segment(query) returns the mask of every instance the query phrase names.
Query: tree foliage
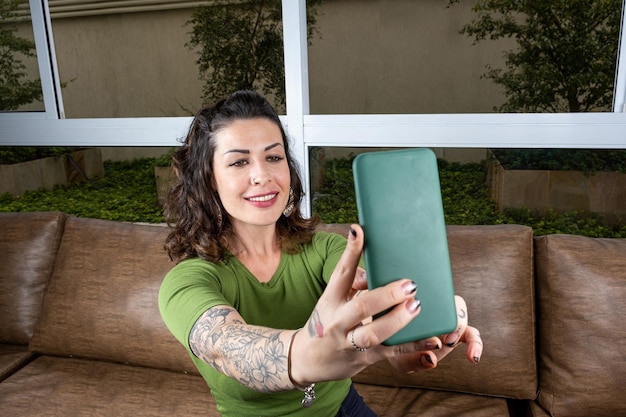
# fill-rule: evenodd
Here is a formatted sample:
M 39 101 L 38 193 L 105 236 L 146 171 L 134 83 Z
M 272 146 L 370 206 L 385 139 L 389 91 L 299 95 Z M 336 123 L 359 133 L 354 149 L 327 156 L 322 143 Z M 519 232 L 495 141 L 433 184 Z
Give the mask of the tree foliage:
M 506 70 L 488 65 L 485 77 L 504 87 L 507 102 L 494 110 L 504 112 L 573 112 L 606 111 L 611 109 L 612 103 L 622 4 L 622 0 L 478 0 L 472 9 L 478 16 L 463 27 L 460 32 L 474 38 L 474 43 L 511 37 L 517 44 L 517 49 L 504 52 Z M 463 0 L 449 0 L 450 5 Z
M 216 0 L 207 5 L 200 6 L 195 9 L 188 23 L 192 25 L 191 38 L 187 45 L 191 49 L 197 49 L 200 78 L 204 83 L 202 99 L 206 102 L 214 102 L 236 90 L 245 89 L 256 90 L 273 99 L 275 106 L 281 108 L 285 103 L 285 90 L 281 0 L 254 0 L 246 1 Z M 307 13 L 309 40 L 315 29 L 316 6 L 323 0 L 308 0 L 307 5 Z
M 21 4 L 27 2 L 23 0 L 3 0 L 0 4 L 0 111 L 15 110 L 21 106 L 37 100 L 41 100 L 42 96 L 41 84 L 39 79 L 33 80 L 28 78 L 26 67 L 22 61 L 23 58 L 35 57 L 35 46 L 34 42 L 16 35 L 17 28 L 13 21 L 16 15 L 16 11 Z

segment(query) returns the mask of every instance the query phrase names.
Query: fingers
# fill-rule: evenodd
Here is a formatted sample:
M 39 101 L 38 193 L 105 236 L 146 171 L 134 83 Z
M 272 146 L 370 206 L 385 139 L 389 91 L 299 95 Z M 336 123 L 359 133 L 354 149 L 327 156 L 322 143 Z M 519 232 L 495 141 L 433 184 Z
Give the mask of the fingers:
M 457 326 L 455 330 L 451 333 L 443 337 L 443 341 L 446 346 L 450 347 L 454 347 L 460 340 L 461 336 L 464 332 L 468 324 L 468 312 L 466 303 L 464 299 L 459 296 L 455 296 L 455 301 L 457 313 Z
M 436 352 L 437 359 L 441 360 L 457 347 L 459 343 L 467 343 L 467 348 L 466 353 L 468 360 L 476 364 L 479 362 L 483 352 L 483 343 L 479 331 L 475 328 L 468 325 L 468 310 L 465 300 L 459 296 L 455 296 L 455 301 L 457 309 L 457 313 L 458 325 L 454 332 L 447 335 L 441 336 L 445 346 L 440 350 Z
M 437 338 L 433 338 L 402 345 L 396 346 L 392 356 L 389 360 L 399 370 L 408 373 L 419 370 L 428 370 L 436 367 L 438 363 L 457 347 L 462 343 L 466 343 L 466 356 L 469 361 L 475 364 L 479 363 L 483 354 L 484 347 L 480 332 L 474 327 L 468 325 L 468 310 L 464 299 L 455 295 L 455 302 L 457 307 L 458 323 L 457 328 L 451 333 Z M 440 345 L 434 344 L 439 340 L 444 343 Z
M 359 266 L 357 267 L 352 287 L 353 289 L 359 291 L 365 290 L 368 288 L 367 277 L 365 270 L 361 267 Z
M 408 373 L 412 373 L 419 370 L 427 370 L 435 368 L 438 363 L 437 355 L 432 351 L 419 351 L 413 353 L 391 358 L 389 360 L 392 365 L 401 372 Z
M 327 292 L 331 295 L 337 296 L 337 301 L 341 299 L 345 300 L 348 293 L 350 293 L 355 277 L 356 270 L 362 253 L 364 238 L 364 233 L 360 226 L 354 224 L 351 225 L 347 240 L 347 244 L 342 256 L 336 266 L 328 285 Z
M 346 316 L 354 316 L 353 320 L 362 321 L 363 315 L 371 316 L 394 306 L 394 307 L 383 315 L 370 322 L 366 325 L 355 329 L 350 334 L 351 341 L 363 348 L 368 348 L 379 345 L 408 324 L 413 318 L 419 314 L 421 305 L 420 301 L 414 298 L 415 284 L 409 280 L 403 280 L 399 282 L 395 282 L 386 286 L 366 293 L 351 302 L 355 309 L 347 311 Z
M 479 363 L 483 353 L 483 344 L 482 339 L 478 330 L 474 327 L 468 326 L 465 333 L 464 337 L 464 341 L 467 345 L 467 359 L 474 363 Z

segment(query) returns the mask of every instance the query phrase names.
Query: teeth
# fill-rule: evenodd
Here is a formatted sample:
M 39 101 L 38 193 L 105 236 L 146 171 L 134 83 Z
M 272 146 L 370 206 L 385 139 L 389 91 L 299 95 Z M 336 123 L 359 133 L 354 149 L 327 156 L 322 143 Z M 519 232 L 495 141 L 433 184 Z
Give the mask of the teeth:
M 275 194 L 269 194 L 269 195 L 257 197 L 253 197 L 249 198 L 250 201 L 259 202 L 263 202 L 268 201 L 272 199 L 277 195 Z

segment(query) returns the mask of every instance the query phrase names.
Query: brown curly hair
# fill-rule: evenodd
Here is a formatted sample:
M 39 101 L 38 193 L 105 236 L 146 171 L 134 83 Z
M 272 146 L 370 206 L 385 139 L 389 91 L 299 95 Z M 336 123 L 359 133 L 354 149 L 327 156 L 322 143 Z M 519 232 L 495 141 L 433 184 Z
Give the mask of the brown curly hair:
M 293 212 L 289 217 L 281 216 L 276 225 L 278 237 L 282 250 L 291 253 L 299 252 L 301 245 L 311 241 L 315 228 L 319 221 L 317 217 L 304 219 L 299 211 L 304 192 L 297 164 L 290 152 L 288 139 L 276 111 L 264 97 L 252 91 L 237 91 L 214 105 L 201 108 L 194 118 L 182 146 L 172 154 L 172 165 L 177 177 L 177 182 L 170 191 L 165 206 L 165 219 L 172 230 L 166 239 L 165 248 L 171 259 L 177 262 L 190 258 L 197 257 L 214 262 L 224 260 L 228 252 L 228 243 L 233 237 L 233 231 L 227 214 L 217 193 L 213 170 L 213 157 L 216 146 L 215 141 L 215 134 L 237 120 L 245 119 L 262 118 L 272 121 L 280 128 L 290 173 L 291 187 L 294 193 L 295 205 Z

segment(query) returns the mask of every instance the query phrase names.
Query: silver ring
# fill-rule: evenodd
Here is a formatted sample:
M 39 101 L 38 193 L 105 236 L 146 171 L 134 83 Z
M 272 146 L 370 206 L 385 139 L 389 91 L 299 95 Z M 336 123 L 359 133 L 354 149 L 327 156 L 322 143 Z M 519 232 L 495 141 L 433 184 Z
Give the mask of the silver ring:
M 354 336 L 354 335 L 356 328 L 360 327 L 359 325 L 351 330 L 349 337 L 350 337 L 350 341 L 355 350 L 360 352 L 364 352 L 368 349 L 359 346 L 355 343 Z

